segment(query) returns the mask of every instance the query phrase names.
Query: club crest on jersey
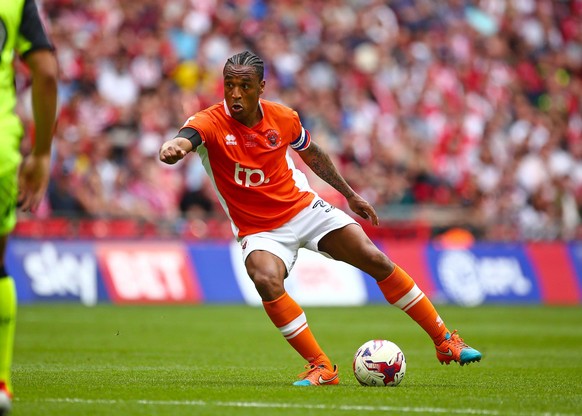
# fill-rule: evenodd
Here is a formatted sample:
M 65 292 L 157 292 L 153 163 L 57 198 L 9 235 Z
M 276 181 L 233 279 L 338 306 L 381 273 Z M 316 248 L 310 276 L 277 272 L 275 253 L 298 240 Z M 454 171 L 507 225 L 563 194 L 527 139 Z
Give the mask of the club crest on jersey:
M 279 146 L 281 142 L 281 138 L 280 134 L 277 130 L 271 129 L 267 131 L 265 135 L 271 147 L 275 147 Z
M 231 134 L 229 134 L 225 136 L 226 145 L 232 146 L 237 145 L 237 141 L 235 136 Z

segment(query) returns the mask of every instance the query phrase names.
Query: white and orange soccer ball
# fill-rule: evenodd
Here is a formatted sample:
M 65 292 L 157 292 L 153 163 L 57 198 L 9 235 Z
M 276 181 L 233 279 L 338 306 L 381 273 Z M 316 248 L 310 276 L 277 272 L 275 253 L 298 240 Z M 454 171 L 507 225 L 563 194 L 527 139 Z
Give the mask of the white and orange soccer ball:
M 354 374 L 359 383 L 364 386 L 376 386 L 380 387 L 389 386 L 396 386 L 403 380 L 406 370 L 406 362 L 404 354 L 400 348 L 393 342 L 386 340 L 370 340 L 363 344 L 357 351 L 354 357 L 353 364 L 353 368 Z

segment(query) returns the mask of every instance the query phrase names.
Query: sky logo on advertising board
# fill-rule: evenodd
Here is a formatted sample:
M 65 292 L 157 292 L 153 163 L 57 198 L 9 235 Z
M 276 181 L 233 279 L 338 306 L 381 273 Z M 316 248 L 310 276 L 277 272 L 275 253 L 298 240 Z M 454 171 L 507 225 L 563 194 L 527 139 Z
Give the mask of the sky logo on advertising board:
M 97 255 L 111 299 L 118 303 L 153 302 L 165 303 L 180 302 L 196 302 L 201 300 L 201 292 L 185 251 L 180 245 L 172 244 L 153 244 L 149 245 L 137 244 L 100 244 L 97 248 Z
M 23 256 L 23 267 L 31 282 L 32 291 L 39 297 L 72 296 L 78 297 L 84 305 L 91 306 L 97 303 L 98 298 L 96 271 L 96 263 L 94 257 L 88 253 L 79 255 L 64 251 L 59 252 L 53 243 L 46 243 L 41 245 L 38 251 L 31 251 Z
M 447 297 L 458 304 L 466 306 L 475 306 L 483 303 L 488 296 L 493 297 L 513 296 L 525 297 L 533 291 L 533 284 L 523 273 L 518 259 L 510 256 L 486 256 L 478 257 L 468 250 L 447 250 L 442 252 L 437 261 L 437 269 L 440 282 Z

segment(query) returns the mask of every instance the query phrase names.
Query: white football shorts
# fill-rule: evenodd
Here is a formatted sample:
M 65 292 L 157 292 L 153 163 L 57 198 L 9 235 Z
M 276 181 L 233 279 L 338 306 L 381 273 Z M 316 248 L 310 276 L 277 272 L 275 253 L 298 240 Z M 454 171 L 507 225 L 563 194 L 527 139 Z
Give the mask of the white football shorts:
M 284 262 L 288 274 L 291 270 L 297 258 L 299 248 L 305 248 L 322 254 L 327 257 L 332 258 L 326 253 L 318 250 L 318 243 L 329 232 L 342 228 L 350 224 L 358 224 L 355 220 L 343 211 L 331 205 L 317 196 L 311 204 L 298 213 L 293 219 L 276 229 L 245 236 L 240 242 L 243 252 L 243 259 L 245 263 L 249 254 L 256 250 L 263 250 L 271 253 L 280 258 Z

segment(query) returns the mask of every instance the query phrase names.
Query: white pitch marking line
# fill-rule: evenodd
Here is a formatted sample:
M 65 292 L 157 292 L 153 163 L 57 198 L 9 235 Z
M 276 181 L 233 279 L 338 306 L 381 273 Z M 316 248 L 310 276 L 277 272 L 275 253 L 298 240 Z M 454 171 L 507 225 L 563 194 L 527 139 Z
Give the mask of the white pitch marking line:
M 181 401 L 175 400 L 160 401 L 150 400 L 125 400 L 103 399 L 61 398 L 47 398 L 34 401 L 61 403 L 100 404 L 127 404 L 134 403 L 146 405 L 171 406 L 206 406 L 229 407 L 256 408 L 277 408 L 286 409 L 290 408 L 301 409 L 314 409 L 344 411 L 355 411 L 378 412 L 385 411 L 404 413 L 443 413 L 497 416 L 501 414 L 515 416 L 575 416 L 571 414 L 547 413 L 501 413 L 495 410 L 475 409 L 456 409 L 425 407 L 370 406 L 362 405 L 319 405 L 287 403 L 251 402 L 233 402 L 190 400 L 185 400 Z

